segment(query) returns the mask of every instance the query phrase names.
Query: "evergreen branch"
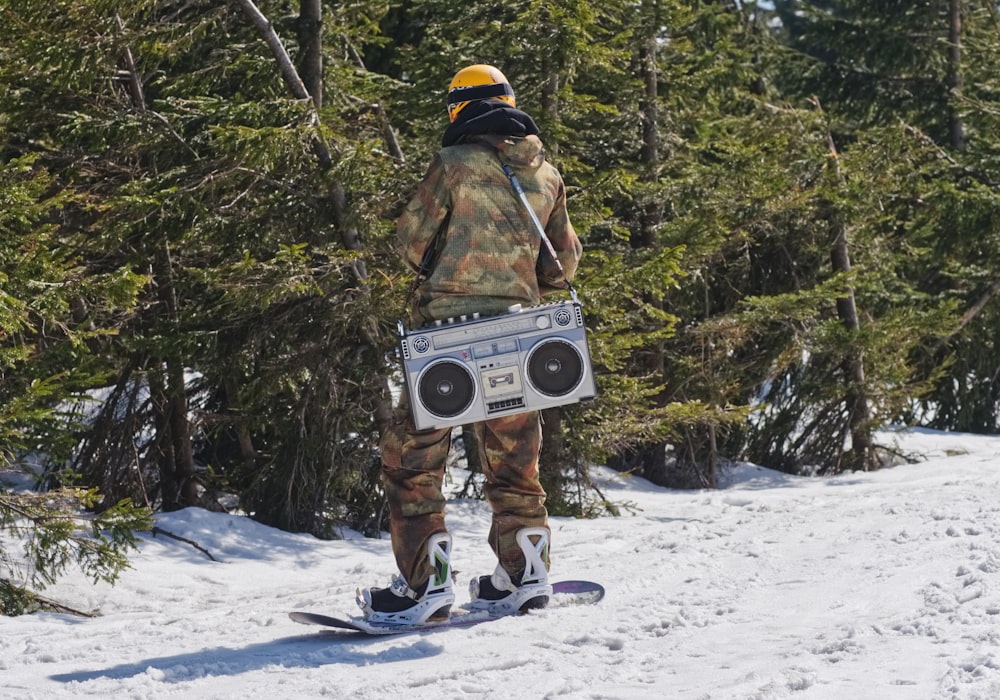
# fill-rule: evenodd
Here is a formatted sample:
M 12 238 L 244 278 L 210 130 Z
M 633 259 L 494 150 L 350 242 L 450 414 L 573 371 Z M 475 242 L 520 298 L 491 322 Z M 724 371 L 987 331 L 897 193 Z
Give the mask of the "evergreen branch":
M 997 279 L 962 316 L 954 330 L 947 335 L 939 339 L 935 345 L 935 352 L 939 351 L 977 316 L 989 303 L 992 299 L 1000 293 L 1000 279 Z
M 148 117 L 162 125 L 172 138 L 176 141 L 193 156 L 195 160 L 201 160 L 201 157 L 195 149 L 175 130 L 166 117 L 154 110 L 145 109 L 143 113 Z
M 43 494 L 13 494 L 0 491 L 0 529 L 22 538 L 28 573 L 25 579 L 29 585 L 43 586 L 54 583 L 73 562 L 92 580 L 113 583 L 128 565 L 126 551 L 135 547 L 136 541 L 135 531 L 149 528 L 148 510 L 134 508 L 128 501 L 122 501 L 96 516 L 85 516 L 80 509 L 92 508 L 99 498 L 97 490 L 65 488 Z M 11 562 L 4 555 L 4 563 L 9 569 Z

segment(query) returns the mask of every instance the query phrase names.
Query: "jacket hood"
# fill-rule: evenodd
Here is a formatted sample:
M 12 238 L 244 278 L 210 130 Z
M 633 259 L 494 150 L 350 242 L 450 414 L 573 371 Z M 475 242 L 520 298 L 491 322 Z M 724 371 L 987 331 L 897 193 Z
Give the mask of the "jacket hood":
M 540 134 L 539 129 L 531 117 L 524 112 L 508 105 L 500 100 L 481 100 L 466 106 L 459 114 L 455 121 L 449 125 L 442 138 L 442 146 L 445 147 L 468 141 L 470 137 L 485 135 L 494 135 L 523 137 Z

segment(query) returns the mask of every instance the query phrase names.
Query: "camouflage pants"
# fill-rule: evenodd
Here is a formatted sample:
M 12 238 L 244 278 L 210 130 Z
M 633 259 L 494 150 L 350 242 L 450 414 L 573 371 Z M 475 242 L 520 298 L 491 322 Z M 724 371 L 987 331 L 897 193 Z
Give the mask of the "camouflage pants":
M 425 545 L 431 535 L 445 531 L 445 500 L 442 490 L 446 462 L 451 442 L 451 428 L 416 431 L 409 414 L 409 405 L 405 393 L 393 417 L 393 424 L 381 438 L 382 480 L 389 502 L 389 523 L 393 549 L 399 571 L 413 588 L 430 578 L 431 571 Z M 480 447 L 486 485 L 484 491 L 493 512 L 489 543 L 504 569 L 517 580 L 525 566 L 525 559 L 516 541 L 516 531 L 526 527 L 547 527 L 547 512 L 544 505 L 545 493 L 539 481 L 538 459 L 541 443 L 541 426 L 538 411 L 477 422 L 473 427 Z

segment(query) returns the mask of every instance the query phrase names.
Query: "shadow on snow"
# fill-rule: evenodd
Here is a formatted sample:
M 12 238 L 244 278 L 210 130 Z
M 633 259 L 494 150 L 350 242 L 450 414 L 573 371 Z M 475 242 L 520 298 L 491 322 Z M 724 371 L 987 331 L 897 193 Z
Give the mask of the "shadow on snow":
M 376 645 L 385 646 L 385 639 L 370 639 L 330 632 L 290 637 L 239 648 L 219 647 L 142 660 L 101 669 L 80 671 L 53 675 L 52 680 L 65 683 L 84 682 L 102 679 L 124 679 L 147 675 L 162 682 L 179 683 L 209 677 L 233 676 L 275 666 L 286 668 L 316 668 L 336 664 L 348 664 L 359 666 L 423 659 L 442 653 L 442 647 L 423 639 L 416 639 L 404 645 L 397 640 L 391 647 L 370 651 L 364 648 Z

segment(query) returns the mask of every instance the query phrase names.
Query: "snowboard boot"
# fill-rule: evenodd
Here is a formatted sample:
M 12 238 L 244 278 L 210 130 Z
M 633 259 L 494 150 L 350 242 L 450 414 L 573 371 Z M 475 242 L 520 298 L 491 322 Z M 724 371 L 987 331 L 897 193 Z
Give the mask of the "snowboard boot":
M 504 615 L 545 607 L 553 590 L 548 581 L 547 565 L 549 536 L 548 528 L 535 528 L 520 529 L 515 536 L 525 558 L 525 569 L 516 580 L 499 564 L 493 574 L 478 577 L 470 582 L 470 609 L 486 610 L 495 615 Z
M 394 575 L 390 586 L 385 588 L 370 588 L 358 591 L 356 600 L 368 621 L 381 624 L 417 625 L 429 622 L 448 621 L 455 597 L 452 584 L 452 574 L 450 564 L 451 536 L 446 533 L 438 533 L 428 538 L 427 553 L 432 572 L 428 581 L 412 589 L 402 575 Z

